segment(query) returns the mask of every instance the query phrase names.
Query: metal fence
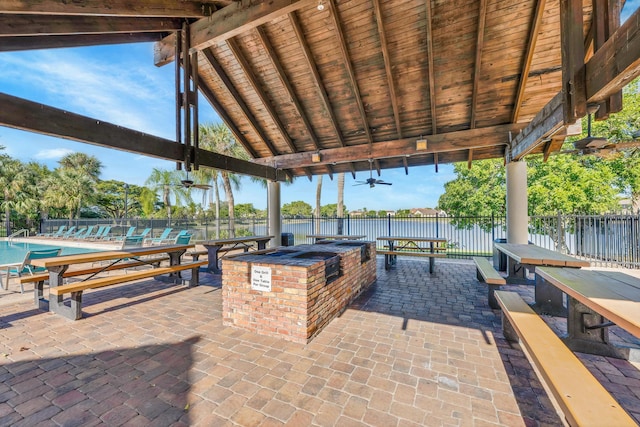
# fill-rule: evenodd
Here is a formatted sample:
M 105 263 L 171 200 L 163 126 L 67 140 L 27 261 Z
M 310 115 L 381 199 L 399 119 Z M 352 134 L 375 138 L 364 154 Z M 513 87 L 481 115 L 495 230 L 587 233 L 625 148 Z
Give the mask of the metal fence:
M 347 216 L 343 218 L 316 218 L 310 217 L 282 218 L 282 233 L 292 233 L 295 244 L 313 242 L 305 236 L 312 234 L 336 234 L 341 230 L 343 234 L 365 235 L 367 240 L 375 241 L 379 236 L 392 235 L 402 235 L 420 237 L 441 237 L 447 240 L 447 256 L 451 258 L 469 258 L 473 256 L 492 256 L 494 241 L 506 241 L 506 220 L 504 216 L 477 217 L 450 217 L 446 216 L 402 217 L 390 215 L 386 217 Z M 589 260 L 594 266 L 640 268 L 640 215 L 558 215 L 548 216 L 532 216 L 529 220 L 529 241 L 534 244 Z M 268 220 L 260 217 L 238 218 L 232 223 L 226 218 L 200 217 L 196 218 L 148 219 L 109 219 L 47 220 L 40 224 L 40 232 L 53 232 L 61 225 L 75 225 L 81 227 L 92 225 L 112 225 L 112 234 L 123 234 L 129 226 L 135 226 L 139 229 L 152 228 L 152 236 L 157 236 L 167 227 L 192 230 L 195 240 L 222 238 L 233 236 L 268 234 Z M 379 242 L 380 249 L 384 242 Z

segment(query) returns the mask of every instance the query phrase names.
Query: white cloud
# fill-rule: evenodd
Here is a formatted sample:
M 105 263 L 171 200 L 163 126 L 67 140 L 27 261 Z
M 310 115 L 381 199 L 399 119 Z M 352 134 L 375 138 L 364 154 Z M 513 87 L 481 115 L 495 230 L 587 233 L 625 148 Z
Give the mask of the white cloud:
M 59 159 L 69 154 L 73 153 L 73 150 L 65 148 L 56 148 L 50 149 L 41 150 L 35 153 L 34 158 L 41 160 L 54 159 Z

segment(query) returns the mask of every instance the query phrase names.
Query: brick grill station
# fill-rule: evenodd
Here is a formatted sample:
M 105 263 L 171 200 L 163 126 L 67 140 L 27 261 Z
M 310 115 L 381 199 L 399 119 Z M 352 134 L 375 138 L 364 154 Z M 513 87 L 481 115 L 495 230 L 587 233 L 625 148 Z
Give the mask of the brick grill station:
M 343 312 L 349 303 L 376 280 L 376 250 L 374 242 L 339 242 L 331 241 L 323 244 L 282 247 L 277 251 L 269 254 L 253 255 L 249 254 L 223 260 L 222 276 L 223 318 L 224 325 L 240 327 L 264 335 L 280 337 L 293 342 L 308 343 L 327 324 L 336 316 Z M 270 270 L 271 277 L 270 284 L 271 290 L 255 290 L 259 274 Z M 252 284 L 252 270 L 254 275 Z

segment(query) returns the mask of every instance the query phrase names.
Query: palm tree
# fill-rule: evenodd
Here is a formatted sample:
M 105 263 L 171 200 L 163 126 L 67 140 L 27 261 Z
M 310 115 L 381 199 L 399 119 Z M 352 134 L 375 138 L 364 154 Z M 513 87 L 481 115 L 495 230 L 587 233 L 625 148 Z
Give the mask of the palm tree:
M 26 194 L 24 190 L 28 183 L 26 171 L 27 170 L 19 160 L 13 159 L 6 155 L 0 156 L 0 186 L 3 190 L 3 196 L 0 205 L 4 211 L 6 234 L 8 237 L 11 233 L 10 220 L 12 210 L 16 210 L 17 207 Z
M 92 186 L 94 191 L 86 192 L 92 194 L 96 191 L 94 185 L 98 182 L 102 167 L 102 163 L 95 157 L 84 153 L 77 152 L 68 154 L 62 157 L 59 162 L 60 168 L 74 171 L 73 175 L 88 183 L 88 185 Z M 80 218 L 80 212 L 84 199 L 79 199 L 77 206 L 77 217 Z
M 345 173 L 339 173 L 337 179 L 338 192 L 337 197 L 337 209 L 338 225 L 337 234 L 341 235 L 344 234 L 344 195 Z
M 316 219 L 315 224 L 315 234 L 320 234 L 320 229 L 321 229 L 320 225 L 321 205 L 322 178 L 322 175 L 318 175 L 318 178 L 316 192 L 316 202 L 315 211 L 314 215 Z
M 69 168 L 59 168 L 47 179 L 47 188 L 44 194 L 44 200 L 47 205 L 54 207 L 67 209 L 70 222 L 73 220 L 74 212 L 80 212 L 81 205 L 83 200 L 87 200 L 93 197 L 95 193 L 95 187 L 94 183 L 88 174 Z
M 144 184 L 150 186 L 155 193 L 162 193 L 162 200 L 167 213 L 167 216 L 170 220 L 172 215 L 171 204 L 171 196 L 173 195 L 178 205 L 183 200 L 189 202 L 190 198 L 187 192 L 182 186 L 180 181 L 182 177 L 180 171 L 166 170 L 155 168 L 154 167 L 151 174 Z
M 200 135 L 200 147 L 224 155 L 247 160 L 249 156 L 242 146 L 237 143 L 230 130 L 223 124 L 202 124 L 199 129 Z M 234 183 L 237 190 L 240 186 L 240 178 L 226 170 L 219 171 L 228 204 L 229 220 L 229 237 L 235 236 L 235 219 L 233 189 Z

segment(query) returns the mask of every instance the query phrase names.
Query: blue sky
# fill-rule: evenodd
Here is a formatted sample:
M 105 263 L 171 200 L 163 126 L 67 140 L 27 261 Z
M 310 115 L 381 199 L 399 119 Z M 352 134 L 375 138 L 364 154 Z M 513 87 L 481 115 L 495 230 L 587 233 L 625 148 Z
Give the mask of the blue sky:
M 5 93 L 159 136 L 174 140 L 174 69 L 172 65 L 158 68 L 153 65 L 152 43 L 83 48 L 0 53 L 0 91 Z M 175 167 L 172 162 L 7 128 L 0 126 L 0 145 L 4 146 L 6 153 L 25 162 L 33 160 L 53 168 L 64 154 L 75 152 L 82 152 L 96 156 L 104 164 L 102 179 L 114 179 L 142 186 L 153 168 L 171 169 Z M 454 178 L 451 165 L 440 165 L 437 175 L 433 166 L 411 167 L 407 176 L 402 168 L 382 170 L 382 178 L 393 186 L 352 186 L 356 182 L 347 174 L 345 186 L 345 205 L 350 211 L 365 207 L 370 210 L 435 207 L 439 196 L 444 192 L 444 184 Z M 282 204 L 300 200 L 315 205 L 316 176 L 312 183 L 305 177 L 299 177 L 291 186 L 282 186 Z M 234 193 L 236 203 L 252 203 L 256 208 L 265 209 L 267 204 L 266 190 L 244 178 L 241 190 Z M 322 204 L 335 203 L 337 195 L 337 182 L 323 176 Z M 204 100 L 200 105 L 200 123 L 221 121 Z M 640 0 L 626 1 L 623 20 L 640 5 Z M 369 176 L 368 172 L 359 172 L 356 179 L 363 180 Z M 200 200 L 196 194 L 193 200 Z

